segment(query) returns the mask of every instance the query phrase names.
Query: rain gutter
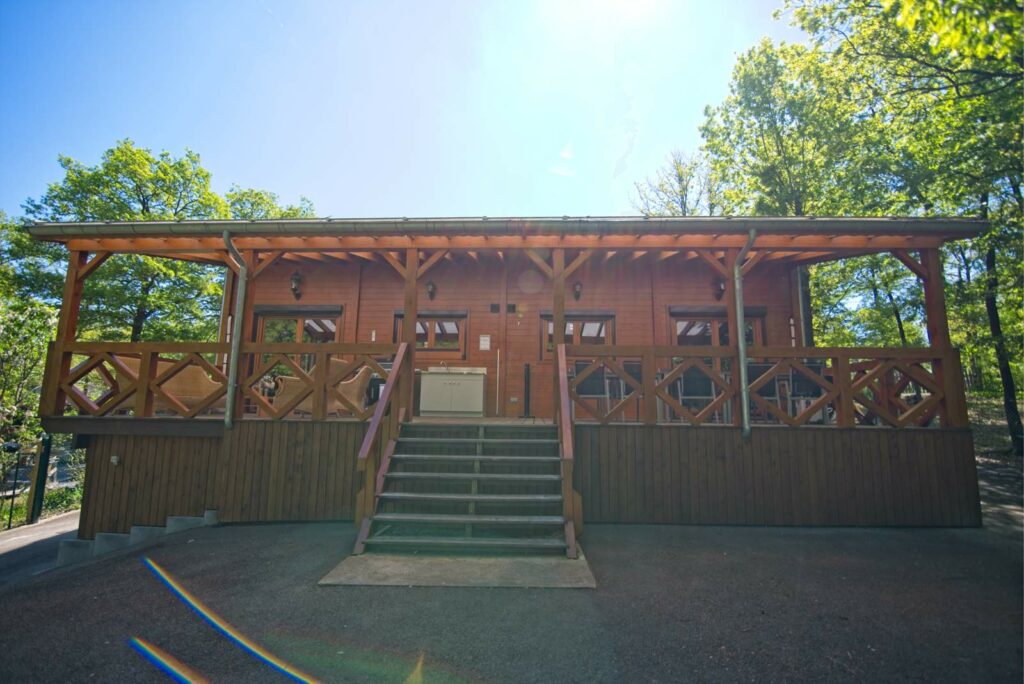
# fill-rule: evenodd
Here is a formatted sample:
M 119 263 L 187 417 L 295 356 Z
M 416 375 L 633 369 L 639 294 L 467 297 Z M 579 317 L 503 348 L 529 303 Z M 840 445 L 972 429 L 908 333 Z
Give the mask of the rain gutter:
M 238 383 L 238 372 L 242 329 L 248 273 L 246 262 L 232 242 L 230 234 L 226 229 L 223 233 L 223 240 L 230 255 L 238 267 L 238 277 L 236 283 L 236 289 L 232 324 L 231 347 L 228 360 L 228 388 L 225 407 L 225 428 L 229 430 L 233 427 L 234 412 Z
M 742 267 L 748 253 L 752 247 L 757 235 L 757 228 L 750 227 L 747 241 L 739 253 L 733 265 L 733 274 L 737 324 L 737 345 L 739 361 L 739 373 L 741 401 L 742 437 L 749 437 L 751 433 L 750 420 L 750 390 L 749 390 L 747 345 L 745 333 L 745 319 L 742 272 Z

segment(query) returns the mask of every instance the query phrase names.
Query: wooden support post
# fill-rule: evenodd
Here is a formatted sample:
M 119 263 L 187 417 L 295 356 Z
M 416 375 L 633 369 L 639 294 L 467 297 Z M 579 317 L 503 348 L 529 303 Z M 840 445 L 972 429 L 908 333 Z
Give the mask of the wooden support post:
M 940 254 L 938 248 L 920 249 L 920 257 L 925 304 L 926 327 L 931 348 L 943 353 L 944 360 L 933 361 L 933 373 L 943 389 L 945 395 L 939 413 L 944 426 L 965 426 L 969 424 L 966 415 L 966 401 L 963 388 L 962 373 L 958 357 L 954 368 L 949 366 L 951 346 L 944 290 L 945 283 Z
M 933 348 L 946 349 L 950 348 L 950 339 L 944 291 L 945 280 L 943 275 L 940 256 L 937 248 L 920 250 L 921 265 L 927 276 L 922 278 L 925 298 L 926 325 L 930 343 Z
M 405 368 L 404 385 L 403 390 L 406 394 L 407 417 L 412 419 L 415 396 L 415 364 L 416 330 L 418 311 L 418 292 L 417 285 L 419 265 L 419 251 L 415 248 L 406 249 L 405 267 L 404 271 L 405 279 L 403 319 L 403 337 L 402 341 L 408 343 L 407 356 L 407 364 Z
M 740 379 L 738 347 L 739 336 L 744 331 L 739 331 L 735 281 L 731 274 L 738 254 L 737 250 L 729 250 L 726 254 L 722 270 L 725 287 L 723 298 L 726 304 L 727 316 L 727 327 L 729 339 L 729 346 L 734 352 L 730 358 L 730 383 L 734 391 L 732 402 L 733 424 L 738 427 L 742 427 L 743 416 Z
M 553 298 L 552 321 L 552 338 L 553 350 L 557 350 L 559 344 L 564 342 L 566 320 L 565 313 L 565 254 L 564 249 L 554 249 L 552 256 L 553 267 L 552 272 L 552 294 Z M 559 382 L 557 364 L 552 361 L 553 388 L 552 397 L 559 397 Z M 553 401 L 553 416 L 559 416 L 558 401 Z M 559 419 L 568 419 L 568 417 L 563 417 Z
M 73 251 L 69 253 L 68 266 L 57 327 L 56 338 L 47 360 L 46 377 L 50 380 L 41 397 L 40 414 L 44 416 L 62 415 L 66 398 L 64 393 L 60 388 L 61 381 L 70 371 L 71 356 L 65 352 L 65 344 L 75 341 L 84 279 L 79 277 L 79 271 L 85 267 L 88 262 L 88 253 L 83 251 Z
M 502 282 L 499 297 L 499 321 L 498 346 L 499 354 L 505 355 L 497 374 L 497 382 L 499 386 L 496 396 L 495 416 L 504 417 L 506 404 L 504 397 L 509 394 L 508 372 L 511 356 L 507 342 L 508 332 L 508 296 L 509 274 L 509 258 L 502 258 Z
M 245 285 L 240 339 L 242 343 L 255 342 L 255 316 L 254 311 L 255 289 L 255 280 L 249 277 Z M 245 395 L 241 379 L 248 377 L 259 361 L 253 358 L 247 359 L 243 358 L 238 360 L 239 377 L 240 379 L 234 407 L 234 418 L 239 419 L 243 418 L 245 406 Z M 243 259 L 245 260 L 247 272 L 251 274 L 258 262 L 258 255 L 254 249 L 242 252 Z

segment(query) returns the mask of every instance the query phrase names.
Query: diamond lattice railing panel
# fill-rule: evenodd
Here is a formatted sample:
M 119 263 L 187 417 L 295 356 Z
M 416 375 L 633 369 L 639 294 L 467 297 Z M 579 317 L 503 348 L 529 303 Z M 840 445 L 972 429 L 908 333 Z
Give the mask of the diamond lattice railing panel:
M 283 353 L 257 355 L 258 367 L 242 383 L 243 393 L 257 405 L 259 411 L 276 419 L 284 418 L 309 399 L 316 386 L 312 377 L 290 356 Z
M 125 401 L 135 393 L 138 385 L 138 378 L 136 373 L 115 356 L 103 352 L 91 355 L 71 369 L 60 385 L 61 389 L 70 401 L 81 410 L 93 416 L 105 416 L 121 408 Z
M 157 406 L 187 418 L 191 418 L 206 410 L 222 403 L 227 391 L 227 377 L 222 371 L 197 353 L 187 353 L 177 360 L 158 360 L 154 376 L 149 386 L 154 395 Z
M 944 397 L 941 384 L 933 371 L 925 368 L 922 362 L 903 362 L 895 360 L 878 360 L 872 368 L 863 362 L 859 364 L 852 381 L 852 398 L 857 406 L 859 421 L 866 424 L 879 423 L 894 427 L 919 426 L 928 426 L 941 410 Z
M 835 403 L 839 398 L 839 387 L 826 376 L 832 372 L 827 366 L 808 365 L 798 359 L 781 359 L 750 383 L 750 395 L 752 404 L 763 412 L 765 418 L 772 418 L 791 427 L 798 427 L 814 420 L 822 424 L 831 422 L 825 410 L 831 407 L 835 411 Z
M 624 412 L 630 404 L 642 396 L 642 384 L 628 373 L 618 361 L 609 357 L 599 357 L 593 361 L 573 378 L 569 385 L 569 394 L 575 405 L 581 408 L 589 415 L 602 424 L 607 423 Z M 599 370 L 607 388 L 608 379 L 621 381 L 626 389 L 618 401 L 603 411 L 600 404 L 610 395 L 606 390 L 599 395 L 580 395 L 578 391 L 581 385 Z
M 380 378 L 386 378 L 389 374 L 371 356 L 359 355 L 354 360 L 347 362 L 335 358 L 329 366 L 331 371 L 326 380 L 328 406 L 327 413 L 349 413 L 362 420 L 368 419 L 373 413 L 373 407 L 366 404 L 366 391 L 371 376 L 375 374 Z
M 735 388 L 716 370 L 699 358 L 688 358 L 673 367 L 655 387 L 656 394 L 674 414 L 689 424 L 698 425 L 707 422 L 721 422 L 725 419 L 721 414 L 728 402 L 735 394 Z

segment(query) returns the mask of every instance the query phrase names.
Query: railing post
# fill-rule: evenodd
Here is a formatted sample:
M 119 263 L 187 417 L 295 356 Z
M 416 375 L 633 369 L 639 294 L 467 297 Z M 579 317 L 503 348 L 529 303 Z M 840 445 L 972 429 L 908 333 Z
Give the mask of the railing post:
M 942 368 L 943 378 L 943 390 L 945 394 L 946 416 L 948 427 L 968 427 L 970 423 L 967 411 L 962 368 L 959 350 L 949 349 L 945 355 Z
M 834 382 L 839 391 L 836 399 L 837 419 L 837 427 L 854 427 L 855 422 L 849 359 L 845 356 L 833 357 Z
M 134 410 L 134 414 L 136 418 L 153 416 L 153 406 L 152 381 L 155 377 L 158 364 L 153 357 L 158 357 L 158 352 L 142 351 L 140 355 Z
M 652 351 L 648 351 L 642 357 L 642 381 L 643 393 L 642 416 L 643 423 L 649 425 L 653 425 L 657 423 L 656 367 L 656 362 L 655 357 Z
M 328 388 L 328 380 L 330 364 L 330 355 L 324 352 L 315 352 L 315 364 L 313 368 L 312 415 L 313 420 L 325 420 L 327 415 L 327 407 L 331 403 L 327 400 Z

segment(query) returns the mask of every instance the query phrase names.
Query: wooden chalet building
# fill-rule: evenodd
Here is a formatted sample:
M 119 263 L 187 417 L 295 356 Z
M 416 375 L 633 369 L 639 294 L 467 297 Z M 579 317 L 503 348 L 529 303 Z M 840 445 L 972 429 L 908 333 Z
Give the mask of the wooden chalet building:
M 394 219 L 37 224 L 30 228 L 34 238 L 64 243 L 71 255 L 57 334 L 48 361 L 42 400 L 43 425 L 52 432 L 76 433 L 89 448 L 80 537 L 217 509 L 221 521 L 353 519 L 361 526 L 357 548 L 429 546 L 553 548 L 575 554 L 575 538 L 587 522 L 696 524 L 973 526 L 980 524 L 977 482 L 958 353 L 949 343 L 939 248 L 944 241 L 975 236 L 984 225 L 971 220 L 907 218 L 561 218 Z M 75 339 L 82 284 L 110 255 L 131 253 L 225 265 L 225 293 L 216 342 L 85 342 Z M 894 253 L 924 284 L 928 348 L 822 348 L 812 342 L 805 265 L 881 251 Z

